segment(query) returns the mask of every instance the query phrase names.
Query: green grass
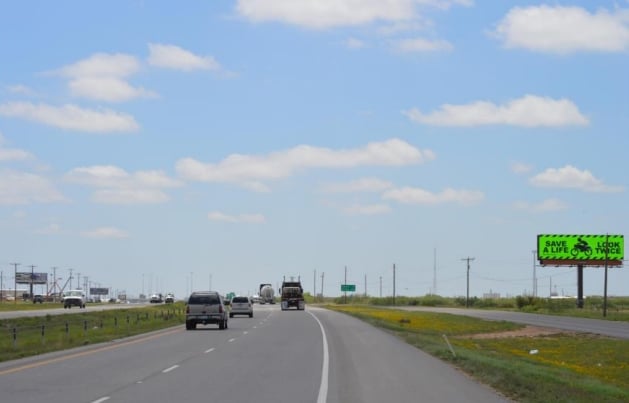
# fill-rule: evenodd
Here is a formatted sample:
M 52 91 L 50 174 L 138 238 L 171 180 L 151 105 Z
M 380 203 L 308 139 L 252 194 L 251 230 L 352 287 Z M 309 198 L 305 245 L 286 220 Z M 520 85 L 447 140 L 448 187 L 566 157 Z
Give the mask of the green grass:
M 494 333 L 521 328 L 523 326 L 507 322 L 489 321 L 468 317 L 429 312 L 411 312 L 366 306 L 328 305 L 325 307 L 355 316 L 373 325 L 389 331 L 414 346 L 456 366 L 481 382 L 488 384 L 508 397 L 519 402 L 629 402 L 629 341 L 582 334 L 562 334 L 531 337 L 513 337 L 475 338 L 477 334 Z M 453 348 L 455 356 L 445 342 L 444 333 Z M 531 354 L 531 350 L 537 350 L 537 354 Z
M 135 308 L 127 308 L 103 311 L 91 312 L 87 310 L 80 313 L 0 320 L 0 362 L 65 349 L 108 341 L 170 327 L 184 323 L 185 317 L 185 309 L 183 303 Z

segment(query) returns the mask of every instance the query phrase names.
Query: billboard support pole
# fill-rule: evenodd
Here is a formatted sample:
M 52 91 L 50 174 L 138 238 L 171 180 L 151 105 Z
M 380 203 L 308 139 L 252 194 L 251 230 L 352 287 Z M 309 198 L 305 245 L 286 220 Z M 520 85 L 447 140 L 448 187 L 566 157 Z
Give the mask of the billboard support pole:
M 578 264 L 577 266 L 578 286 L 577 284 L 578 289 L 577 306 L 577 308 L 581 309 L 584 307 L 583 286 L 583 271 L 584 265 L 582 264 Z
M 604 284 L 604 288 L 603 311 L 603 316 L 606 317 L 607 315 L 607 297 L 608 275 L 608 262 L 609 238 L 609 234 L 606 234 L 605 253 L 605 261 Z

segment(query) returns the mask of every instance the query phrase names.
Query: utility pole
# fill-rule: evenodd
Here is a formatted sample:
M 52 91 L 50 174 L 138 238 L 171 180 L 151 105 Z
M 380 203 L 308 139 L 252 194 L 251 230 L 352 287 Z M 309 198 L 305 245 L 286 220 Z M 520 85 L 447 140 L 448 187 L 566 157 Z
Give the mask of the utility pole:
M 436 254 L 436 248 L 434 248 L 434 257 L 433 262 L 434 260 L 433 269 L 433 290 L 432 294 L 435 295 L 437 294 L 437 276 L 436 269 L 437 271 Z
M 367 274 L 365 274 L 364 277 L 364 297 L 367 297 Z
M 17 282 L 17 266 L 21 264 L 19 263 L 11 263 L 9 264 L 14 265 L 14 304 L 18 303 L 17 302 L 17 286 L 16 288 Z
M 347 283 L 347 266 L 345 266 L 345 272 L 344 281 L 344 285 L 348 284 Z M 347 291 L 345 291 L 344 294 L 344 302 L 346 305 L 347 301 Z
M 537 297 L 537 287 L 536 268 L 536 255 L 537 251 L 535 250 L 532 251 L 533 255 L 533 296 L 536 297 Z
M 3 303 L 4 298 L 3 291 L 3 271 L 0 271 L 0 303 Z
M 80 281 L 81 277 L 81 273 L 77 273 L 77 289 L 80 289 L 81 288 Z
M 393 304 L 395 307 L 396 289 L 396 267 L 394 263 L 393 265 Z
M 313 285 L 313 297 L 316 298 L 316 282 L 317 278 L 316 269 L 314 270 Z
M 467 261 L 467 285 L 466 304 L 466 308 L 470 307 L 469 306 L 469 277 L 470 265 L 470 261 L 472 261 L 476 259 L 472 257 L 468 257 L 466 258 L 460 259 L 463 261 Z
M 33 291 L 34 273 L 34 269 L 36 266 L 34 265 L 29 266 L 31 267 L 30 285 L 29 294 L 32 301 L 33 298 Z
M 382 298 L 382 276 L 380 276 L 379 279 L 379 297 Z
M 324 272 L 322 272 L 321 277 L 321 297 L 323 301 L 323 294 L 324 278 Z

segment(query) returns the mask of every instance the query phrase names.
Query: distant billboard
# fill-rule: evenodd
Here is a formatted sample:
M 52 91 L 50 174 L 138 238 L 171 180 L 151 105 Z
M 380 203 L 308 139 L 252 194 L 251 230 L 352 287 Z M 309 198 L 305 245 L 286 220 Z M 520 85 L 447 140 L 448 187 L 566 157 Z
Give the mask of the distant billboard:
M 107 288 L 93 288 L 93 287 L 89 289 L 90 295 L 108 295 L 109 293 L 109 289 Z
M 543 234 L 537 236 L 537 247 L 538 259 L 541 261 L 573 261 L 577 263 L 580 261 L 595 262 L 616 261 L 621 262 L 624 258 L 624 235 L 582 235 L 552 234 Z
M 47 273 L 42 273 L 20 272 L 16 272 L 15 276 L 15 280 L 16 284 L 47 284 Z

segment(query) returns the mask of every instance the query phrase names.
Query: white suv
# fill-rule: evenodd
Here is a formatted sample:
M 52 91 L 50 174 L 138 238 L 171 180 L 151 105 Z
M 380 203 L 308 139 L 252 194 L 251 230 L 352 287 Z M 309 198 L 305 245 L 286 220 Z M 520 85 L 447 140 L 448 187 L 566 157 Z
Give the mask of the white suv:
M 231 303 L 231 310 L 229 315 L 232 319 L 236 315 L 248 315 L 250 318 L 253 317 L 253 308 L 250 298 L 246 297 L 237 296 L 232 298 Z

